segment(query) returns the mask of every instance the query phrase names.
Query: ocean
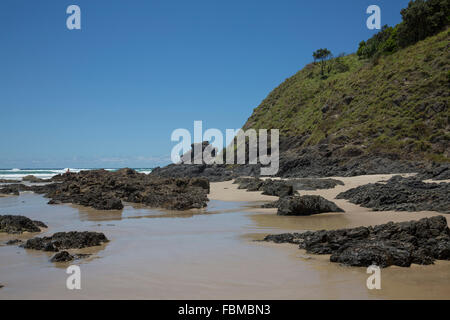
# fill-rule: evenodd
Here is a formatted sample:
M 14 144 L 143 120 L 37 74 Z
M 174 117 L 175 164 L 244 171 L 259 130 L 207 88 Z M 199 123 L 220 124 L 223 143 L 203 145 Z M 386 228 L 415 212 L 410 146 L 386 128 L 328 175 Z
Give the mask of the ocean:
M 10 169 L 0 169 L 0 179 L 15 180 L 20 180 L 24 177 L 28 175 L 32 175 L 38 178 L 44 179 L 48 179 L 58 174 L 65 173 L 68 169 L 72 172 L 79 172 L 85 170 L 93 170 L 98 168 L 40 168 L 36 169 L 26 168 L 22 169 L 16 168 Z M 153 169 L 150 168 L 132 168 L 141 173 L 149 174 Z M 110 168 L 104 170 L 113 171 L 117 170 L 120 168 Z

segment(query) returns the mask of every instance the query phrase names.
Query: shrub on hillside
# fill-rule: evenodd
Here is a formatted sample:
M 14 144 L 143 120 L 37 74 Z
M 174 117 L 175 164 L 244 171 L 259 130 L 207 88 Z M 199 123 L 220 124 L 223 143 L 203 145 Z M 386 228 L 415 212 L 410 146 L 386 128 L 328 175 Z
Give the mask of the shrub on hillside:
M 381 55 L 395 52 L 401 47 L 405 47 L 416 43 L 419 41 L 436 34 L 449 25 L 450 17 L 450 0 L 411 0 L 407 8 L 401 10 L 401 14 L 403 19 L 401 23 L 394 27 L 383 26 L 382 30 L 366 41 L 362 41 L 359 45 L 357 55 L 361 58 L 367 59 L 372 58 L 373 61 L 378 60 Z
M 369 58 L 373 57 L 377 53 L 392 53 L 398 50 L 397 39 L 397 27 L 393 28 L 386 25 L 383 26 L 381 31 L 374 35 L 373 37 L 366 41 L 362 41 L 359 45 L 358 49 L 357 54 L 360 58 Z
M 402 20 L 403 20 L 398 26 L 398 43 L 400 47 L 405 47 L 416 43 L 443 30 L 450 23 L 450 0 L 415 0 L 410 2 L 407 8 L 401 10 Z

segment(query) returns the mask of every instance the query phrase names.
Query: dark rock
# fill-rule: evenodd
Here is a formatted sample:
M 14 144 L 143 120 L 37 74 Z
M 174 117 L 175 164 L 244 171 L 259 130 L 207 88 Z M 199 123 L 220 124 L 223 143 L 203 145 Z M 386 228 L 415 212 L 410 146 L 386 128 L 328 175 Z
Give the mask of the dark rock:
M 52 262 L 66 262 L 74 260 L 74 256 L 73 256 L 66 251 L 62 251 L 54 255 L 50 260 Z
M 47 182 L 51 182 L 51 180 L 49 179 L 43 179 L 36 177 L 33 175 L 28 175 L 24 177 L 23 176 L 22 181 L 24 181 L 34 183 L 40 183 Z
M 73 255 L 66 251 L 62 251 L 57 253 L 49 260 L 52 262 L 67 262 L 80 259 L 85 258 L 90 256 L 90 254 L 75 254 Z
M 246 189 L 249 191 L 260 191 L 261 185 L 262 187 L 263 180 L 262 180 L 258 178 L 249 177 L 251 178 L 245 177 L 241 177 L 234 180 L 233 184 L 238 184 L 238 189 Z
M 7 240 L 6 245 L 17 245 L 23 243 L 23 241 L 18 239 L 13 239 L 8 241 Z
M 214 165 L 198 164 L 171 164 L 163 168 L 158 167 L 153 169 L 150 175 L 168 178 L 189 178 L 198 177 L 207 178 L 210 182 L 227 181 L 231 180 L 239 174 L 229 167 L 225 165 L 213 164 Z M 243 166 L 241 168 L 242 172 L 241 176 L 251 176 L 256 174 L 256 168 L 254 171 L 251 167 Z
M 303 178 L 305 179 L 292 179 L 284 180 L 290 185 L 292 185 L 293 189 L 297 191 L 298 190 L 311 190 L 326 189 L 330 189 L 334 188 L 338 185 L 345 185 L 342 181 L 334 179 L 309 179 Z
M 1 179 L 0 178 L 0 183 L 19 183 L 22 181 L 17 180 Z
M 409 155 L 406 159 L 397 153 L 387 154 L 369 154 L 362 141 L 350 141 L 344 137 L 327 137 L 321 143 L 311 146 L 305 143 L 310 136 L 306 135 L 301 136 L 280 136 L 279 145 L 280 156 L 279 170 L 276 176 L 284 178 L 308 178 L 341 176 L 346 177 L 369 174 L 413 173 L 421 171 L 426 166 L 426 162 L 420 159 L 412 160 Z M 215 164 L 211 165 L 201 164 L 196 165 L 182 164 L 172 164 L 162 168 L 155 168 L 150 175 L 165 177 L 204 177 L 212 182 L 219 181 L 226 181 L 240 177 L 259 177 L 261 165 L 250 165 L 247 160 L 245 165 Z M 350 142 L 352 147 L 348 148 Z M 248 153 L 245 158 L 248 159 Z
M 440 164 L 433 163 L 435 164 L 430 164 L 428 165 L 418 174 L 417 178 L 421 180 L 425 180 L 429 179 L 436 180 L 450 180 L 450 164 L 446 163 Z
M 9 184 L 0 188 L 0 194 L 13 195 L 20 195 L 18 194 L 22 191 L 31 191 L 32 189 L 31 187 L 21 184 Z
M 38 237 L 27 240 L 23 246 L 24 248 L 29 249 L 41 250 L 46 251 L 53 252 L 57 252 L 64 249 L 79 249 L 87 247 L 98 246 L 109 241 L 103 233 L 91 232 L 81 232 L 74 231 L 70 232 L 62 232 L 56 233 L 51 236 L 47 237 Z
M 37 193 L 45 194 L 45 197 L 51 198 L 48 204 L 72 203 L 90 207 L 100 210 L 120 210 L 124 207 L 122 201 L 134 203 L 139 203 L 150 206 L 178 210 L 185 210 L 193 208 L 202 208 L 206 206 L 208 200 L 207 195 L 209 191 L 209 180 L 202 178 L 164 178 L 153 175 L 148 175 L 126 168 L 113 172 L 101 170 L 82 171 L 78 173 L 68 173 L 51 178 L 58 182 L 40 186 L 31 186 L 31 190 Z
M 395 223 L 390 223 L 373 227 L 364 227 L 326 231 L 310 231 L 303 233 L 298 233 L 267 236 L 264 240 L 279 243 L 290 243 L 299 244 L 300 249 L 306 249 L 308 253 L 319 254 L 331 254 L 330 261 L 353 266 L 368 266 L 373 264 L 383 267 L 394 265 L 408 268 L 412 263 L 421 264 L 432 264 L 435 259 L 450 260 L 450 230 L 447 225 L 446 219 L 442 216 L 436 216 L 431 218 L 425 218 L 418 221 Z
M 352 96 L 346 96 L 345 98 L 344 96 L 344 101 L 347 105 L 351 103 L 354 99 L 354 97 Z
M 13 195 L 18 196 L 20 193 L 19 187 L 16 185 L 7 185 L 9 186 L 5 186 L 1 188 L 0 189 L 0 194 L 9 195 Z
M 261 191 L 263 191 L 263 195 L 276 196 L 281 197 L 285 197 L 289 196 L 293 194 L 293 189 L 292 185 L 288 185 L 282 181 L 276 180 L 267 179 L 269 180 L 264 180 L 260 188 Z
M 348 146 L 348 142 L 340 142 L 337 140 L 330 144 L 326 139 L 320 144 L 312 146 L 305 146 L 304 143 L 308 136 L 300 137 L 292 137 L 280 137 L 280 166 L 277 176 L 285 178 L 326 177 L 335 176 L 339 176 L 346 177 L 370 174 L 409 173 L 417 172 L 423 165 L 422 163 L 401 159 L 395 154 L 385 154 L 369 155 L 365 149 L 361 148 L 356 157 L 353 153 L 347 154 L 344 149 Z
M 264 241 L 272 242 L 277 243 L 284 243 L 299 244 L 304 241 L 303 240 L 301 234 L 296 233 L 292 234 L 287 233 L 285 234 L 273 235 L 269 235 L 264 238 Z
M 264 180 L 257 178 L 238 178 L 233 182 L 239 185 L 237 189 L 246 189 L 249 191 L 263 191 L 263 194 L 282 197 L 293 195 L 294 191 L 303 190 L 332 189 L 338 185 L 343 185 L 343 182 L 335 179 L 296 179 L 276 180 L 268 179 Z
M 320 196 L 307 195 L 305 196 L 298 196 L 281 198 L 278 203 L 278 208 L 277 215 L 285 215 L 304 216 L 330 212 L 344 212 L 341 208 L 337 207 L 333 202 L 327 200 Z
M 336 199 L 346 199 L 353 203 L 379 211 L 386 211 L 390 210 L 399 211 L 438 211 L 444 213 L 450 213 L 450 183 L 425 183 L 414 177 L 408 178 L 403 178 L 400 176 L 394 176 L 384 184 L 380 183 L 364 185 L 339 194 Z
M 329 111 L 330 110 L 330 106 L 327 104 L 325 104 L 322 108 L 321 110 L 323 114 L 324 113 L 325 113 Z
M 392 265 L 403 267 L 409 267 L 412 262 L 412 256 L 410 251 L 403 247 L 404 244 L 394 241 L 381 241 L 377 242 L 362 242 L 356 246 L 353 246 L 346 248 L 339 252 L 333 253 L 330 258 L 330 262 L 336 262 L 352 266 L 363 266 L 376 265 L 382 267 L 386 267 Z M 429 262 L 427 258 L 427 264 Z
M 15 215 L 0 215 L 0 232 L 4 232 L 14 234 L 26 232 L 39 232 L 42 230 L 39 228 L 44 228 L 48 227 L 42 222 L 38 221 L 33 221 L 27 217 Z
M 278 208 L 278 207 L 280 203 L 280 199 L 278 200 L 261 205 L 261 208 Z
M 213 148 L 208 141 L 203 141 L 205 142 L 199 143 L 191 144 L 191 150 L 190 150 L 184 154 L 181 158 L 181 163 L 197 164 L 197 161 L 199 165 L 200 164 L 204 163 L 203 160 L 203 152 L 204 154 L 206 148 L 209 147 L 211 151 L 210 154 L 211 157 L 215 157 L 217 153 L 217 152 L 216 148 Z M 196 147 L 198 151 L 202 151 L 197 153 L 197 156 L 195 153 Z
M 33 223 L 37 226 L 41 228 L 48 228 L 48 226 L 42 222 L 41 221 L 33 220 Z

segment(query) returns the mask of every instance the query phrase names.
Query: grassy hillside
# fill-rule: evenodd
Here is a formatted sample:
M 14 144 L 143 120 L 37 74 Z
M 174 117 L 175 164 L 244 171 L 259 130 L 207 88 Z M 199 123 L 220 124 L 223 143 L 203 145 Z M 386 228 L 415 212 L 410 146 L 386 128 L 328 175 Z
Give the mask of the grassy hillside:
M 321 76 L 319 64 L 310 64 L 276 88 L 268 96 L 255 110 L 244 126 L 244 129 L 253 128 L 280 129 L 283 136 L 307 136 L 304 146 L 322 143 L 344 145 L 349 148 L 358 147 L 368 154 L 395 153 L 404 159 L 422 159 L 448 162 L 450 157 L 450 112 L 449 108 L 450 80 L 450 28 L 440 33 L 390 55 L 386 55 L 370 60 L 361 60 L 354 54 L 330 60 L 334 68 L 327 77 Z

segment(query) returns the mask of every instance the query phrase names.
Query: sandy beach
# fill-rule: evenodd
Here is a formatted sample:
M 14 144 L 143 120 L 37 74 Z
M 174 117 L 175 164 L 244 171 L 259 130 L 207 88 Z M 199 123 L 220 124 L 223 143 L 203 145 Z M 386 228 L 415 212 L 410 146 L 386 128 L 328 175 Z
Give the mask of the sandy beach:
M 311 191 L 299 191 L 300 195 L 319 195 L 335 203 L 346 212 L 344 213 L 327 213 L 313 216 L 303 217 L 280 217 L 276 216 L 277 209 L 271 208 L 267 209 L 253 207 L 248 210 L 257 214 L 252 217 L 260 220 L 269 227 L 275 223 L 282 223 L 283 228 L 295 230 L 314 230 L 348 228 L 362 226 L 372 226 L 386 223 L 391 221 L 398 222 L 423 219 L 422 218 L 440 215 L 439 213 L 431 211 L 411 212 L 405 212 L 383 211 L 375 212 L 370 209 L 353 204 L 346 200 L 340 199 L 334 199 L 338 194 L 365 184 L 381 182 L 388 180 L 395 175 L 371 175 L 352 177 L 332 177 L 332 179 L 336 179 L 344 182 L 344 185 L 339 185 L 332 189 L 328 189 Z M 211 183 L 211 191 L 209 198 L 213 200 L 228 201 L 239 201 L 254 202 L 255 207 L 259 204 L 277 200 L 277 197 L 262 195 L 262 192 L 248 192 L 245 190 L 239 190 L 237 184 L 233 184 L 233 181 Z M 402 176 L 406 177 L 411 176 L 411 174 L 403 174 Z M 450 218 L 444 215 L 449 223 Z M 428 180 L 429 184 L 434 181 Z
M 310 255 L 293 245 L 265 243 L 255 241 L 269 234 L 308 230 L 331 229 L 380 224 L 390 221 L 408 221 L 439 214 L 434 212 L 374 212 L 341 200 L 334 200 L 336 194 L 359 185 L 389 179 L 390 175 L 337 178 L 346 184 L 329 190 L 300 192 L 303 194 L 318 194 L 335 202 L 347 212 L 322 214 L 308 217 L 277 217 L 275 209 L 261 209 L 259 205 L 277 198 L 237 189 L 237 185 L 230 182 L 211 183 L 208 208 L 181 212 L 151 209 L 141 206 L 126 204 L 122 211 L 101 211 L 73 205 L 47 205 L 48 199 L 30 192 L 22 192 L 19 197 L 0 197 L 0 213 L 18 214 L 43 221 L 50 227 L 42 235 L 71 230 L 103 232 L 111 241 L 105 245 L 76 251 L 94 254 L 87 259 L 76 261 L 82 272 L 82 289 L 73 291 L 65 287 L 67 263 L 51 263 L 49 253 L 2 245 L 6 240 L 20 237 L 12 235 L 0 235 L 0 282 L 6 286 L 0 290 L 0 299 L 92 299 L 134 299 L 138 298 L 153 299 L 450 299 L 450 261 L 439 261 L 429 266 L 414 265 L 410 268 L 390 267 L 382 270 L 382 290 L 368 290 L 366 268 L 348 267 L 329 262 L 329 256 Z M 19 238 L 26 239 L 36 235 L 24 234 Z

